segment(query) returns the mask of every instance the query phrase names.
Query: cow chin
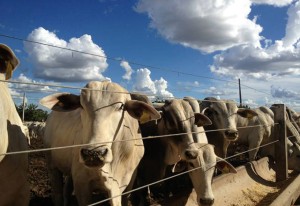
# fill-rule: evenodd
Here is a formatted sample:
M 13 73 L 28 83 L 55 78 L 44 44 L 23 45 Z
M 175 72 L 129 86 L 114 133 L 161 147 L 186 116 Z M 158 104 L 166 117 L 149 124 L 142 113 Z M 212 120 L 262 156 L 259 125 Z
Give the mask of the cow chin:
M 105 147 L 101 147 L 101 149 L 88 149 L 84 148 L 80 150 L 80 162 L 82 162 L 85 166 L 90 167 L 103 167 L 105 163 L 108 163 L 112 161 L 112 154 L 111 149 Z

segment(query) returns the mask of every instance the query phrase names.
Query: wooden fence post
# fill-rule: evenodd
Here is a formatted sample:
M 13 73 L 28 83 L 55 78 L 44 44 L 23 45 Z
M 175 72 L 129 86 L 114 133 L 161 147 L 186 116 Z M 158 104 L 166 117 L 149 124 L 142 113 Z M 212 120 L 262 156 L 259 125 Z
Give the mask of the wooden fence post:
M 274 126 L 274 130 L 275 140 L 279 140 L 279 141 L 275 143 L 275 153 L 276 169 L 275 167 L 276 173 L 276 181 L 282 181 L 287 179 L 288 177 L 288 167 L 287 150 L 287 146 L 286 125 L 286 106 L 283 104 L 275 104 L 274 107 L 275 108 L 274 113 L 274 121 L 275 125 Z

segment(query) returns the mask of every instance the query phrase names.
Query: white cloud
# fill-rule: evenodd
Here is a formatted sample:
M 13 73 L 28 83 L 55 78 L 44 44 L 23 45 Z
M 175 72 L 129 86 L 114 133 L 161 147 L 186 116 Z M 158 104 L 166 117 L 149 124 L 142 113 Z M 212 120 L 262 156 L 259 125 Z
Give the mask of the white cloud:
M 178 43 L 184 46 L 193 48 L 201 51 L 210 53 L 219 50 L 224 50 L 237 45 L 245 44 L 249 44 L 255 47 L 259 46 L 261 38 L 259 35 L 263 28 L 254 21 L 247 18 L 251 10 L 251 0 L 214 0 L 210 1 L 204 0 L 191 0 L 183 2 L 180 0 L 167 1 L 153 0 L 140 0 L 135 8 L 137 12 L 143 13 L 147 13 L 151 21 L 150 26 L 158 31 L 163 37 L 172 42 Z
M 251 107 L 252 108 L 258 107 L 259 106 L 255 100 L 251 99 L 245 99 L 244 101 L 243 99 L 242 105 L 246 105 Z
M 291 90 L 284 89 L 280 87 L 277 87 L 273 85 L 271 87 L 271 93 L 273 97 L 278 98 L 295 98 L 300 99 L 300 94 L 298 92 Z
M 218 87 L 212 86 L 206 89 L 202 89 L 202 91 L 201 92 L 207 96 L 217 97 L 221 97 L 223 99 L 231 99 L 236 100 L 238 97 L 238 92 L 236 84 L 226 83 L 224 87 L 216 86 Z
M 250 0 L 255 4 L 263 4 L 272 5 L 280 7 L 282 6 L 286 6 L 292 3 L 295 0 Z
M 252 45 L 244 45 L 236 46 L 214 56 L 214 62 L 210 69 L 212 73 L 222 77 L 241 78 L 244 84 L 249 85 L 260 90 L 268 89 L 268 93 L 274 97 L 272 98 L 285 98 L 298 99 L 295 95 L 300 93 L 297 85 L 299 84 L 300 70 L 300 65 L 299 61 L 300 57 L 300 1 L 296 1 L 288 8 L 288 19 L 285 36 L 280 40 L 276 40 L 273 42 L 268 41 L 264 48 L 260 47 L 255 47 Z
M 131 67 L 128 62 L 123 60 L 122 62 L 121 60 L 120 66 L 125 69 L 125 74 L 121 77 L 126 80 L 131 80 L 131 76 L 134 71 Z
M 161 77 L 159 80 L 156 80 L 154 81 L 156 89 L 157 89 L 157 91 L 156 95 L 168 98 L 169 97 L 174 97 L 173 94 L 168 91 L 167 90 L 167 81 Z
M 35 65 L 35 75 L 40 78 L 61 81 L 68 81 L 72 82 L 94 80 L 102 80 L 106 78 L 102 74 L 108 66 L 106 60 L 106 56 L 102 48 L 95 44 L 92 40 L 91 36 L 86 34 L 78 38 L 71 38 L 68 42 L 56 36 L 56 34 L 40 27 L 31 32 L 28 37 L 28 40 L 39 42 L 69 49 L 81 51 L 86 53 L 90 53 L 95 55 L 89 55 L 43 45 L 30 43 L 25 43 L 25 49 Z
M 145 93 L 146 94 L 156 94 L 157 90 L 156 91 L 155 85 L 150 76 L 151 72 L 151 71 L 146 68 L 138 69 L 136 73 L 136 81 L 134 85 L 134 90 Z
M 19 77 L 13 79 L 14 81 L 26 83 L 27 84 L 13 84 L 15 85 L 9 84 L 9 86 L 14 95 L 22 93 L 27 93 L 48 92 L 54 92 L 58 90 L 48 86 L 43 86 L 48 83 L 46 82 L 39 82 L 31 79 L 27 77 L 22 73 L 19 76 Z M 51 84 L 50 82 L 49 84 Z
M 167 90 L 167 81 L 162 78 L 153 81 L 150 76 L 151 75 L 151 71 L 149 69 L 145 68 L 141 68 L 136 71 L 136 81 L 133 87 L 134 91 L 149 95 L 161 96 L 165 98 L 172 97 L 173 97 L 173 94 L 168 91 Z

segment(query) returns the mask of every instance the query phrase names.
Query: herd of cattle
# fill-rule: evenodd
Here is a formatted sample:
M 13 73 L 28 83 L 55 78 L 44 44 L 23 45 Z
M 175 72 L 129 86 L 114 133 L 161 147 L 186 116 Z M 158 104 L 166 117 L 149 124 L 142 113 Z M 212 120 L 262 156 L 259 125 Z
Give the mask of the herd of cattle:
M 153 103 L 144 95 L 130 93 L 116 83 L 105 81 L 101 82 L 95 81 L 89 82 L 81 91 L 80 96 L 68 93 L 59 93 L 48 96 L 39 101 L 42 105 L 52 110 L 45 123 L 24 125 L 17 112 L 6 82 L 1 81 L 0 86 L 1 91 L 0 108 L 0 129 L 1 133 L 0 144 L 0 205 L 29 205 L 29 185 L 27 181 L 28 155 L 24 153 L 18 154 L 8 154 L 12 152 L 27 150 L 29 141 L 28 136 L 39 135 L 43 137 L 43 143 L 46 148 L 61 148 L 46 151 L 46 156 L 52 192 L 52 200 L 54 205 L 68 205 L 73 194 L 75 195 L 79 205 L 87 205 L 99 201 L 99 204 L 107 198 L 112 206 L 128 205 L 128 200 L 134 205 L 149 205 L 148 189 L 145 185 L 161 180 L 170 172 L 179 172 L 191 170 L 188 174 L 197 195 L 198 205 L 211 206 L 214 202 L 214 197 L 211 185 L 213 176 L 216 168 L 224 172 L 236 173 L 235 168 L 224 159 L 234 148 L 232 143 L 249 145 L 249 160 L 254 160 L 258 155 L 274 157 L 274 145 L 259 149 L 260 145 L 274 141 L 274 115 L 273 108 L 261 107 L 254 109 L 239 109 L 233 101 L 205 98 L 200 105 L 197 100 L 191 97 L 180 99 L 167 100 L 163 103 Z M 288 168 L 300 172 L 300 156 L 299 115 L 287 107 L 287 118 L 288 145 Z M 18 59 L 8 46 L 0 44 L 0 64 L 1 80 L 7 80 L 19 63 Z M 150 191 L 155 189 L 156 184 L 150 186 Z M 131 189 L 136 190 L 130 194 Z

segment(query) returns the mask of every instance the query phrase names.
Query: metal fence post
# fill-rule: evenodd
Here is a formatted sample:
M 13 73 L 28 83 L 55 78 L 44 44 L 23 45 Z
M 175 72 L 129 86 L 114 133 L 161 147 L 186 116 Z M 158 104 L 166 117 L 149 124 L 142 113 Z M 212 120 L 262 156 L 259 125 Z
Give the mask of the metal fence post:
M 287 150 L 287 146 L 286 125 L 286 106 L 283 104 L 275 104 L 274 107 L 275 107 L 274 114 L 274 123 L 275 123 L 274 127 L 274 131 L 275 139 L 279 140 L 279 141 L 275 143 L 275 153 L 276 169 L 275 167 L 276 173 L 276 181 L 282 181 L 287 179 L 288 177 L 288 167 Z

